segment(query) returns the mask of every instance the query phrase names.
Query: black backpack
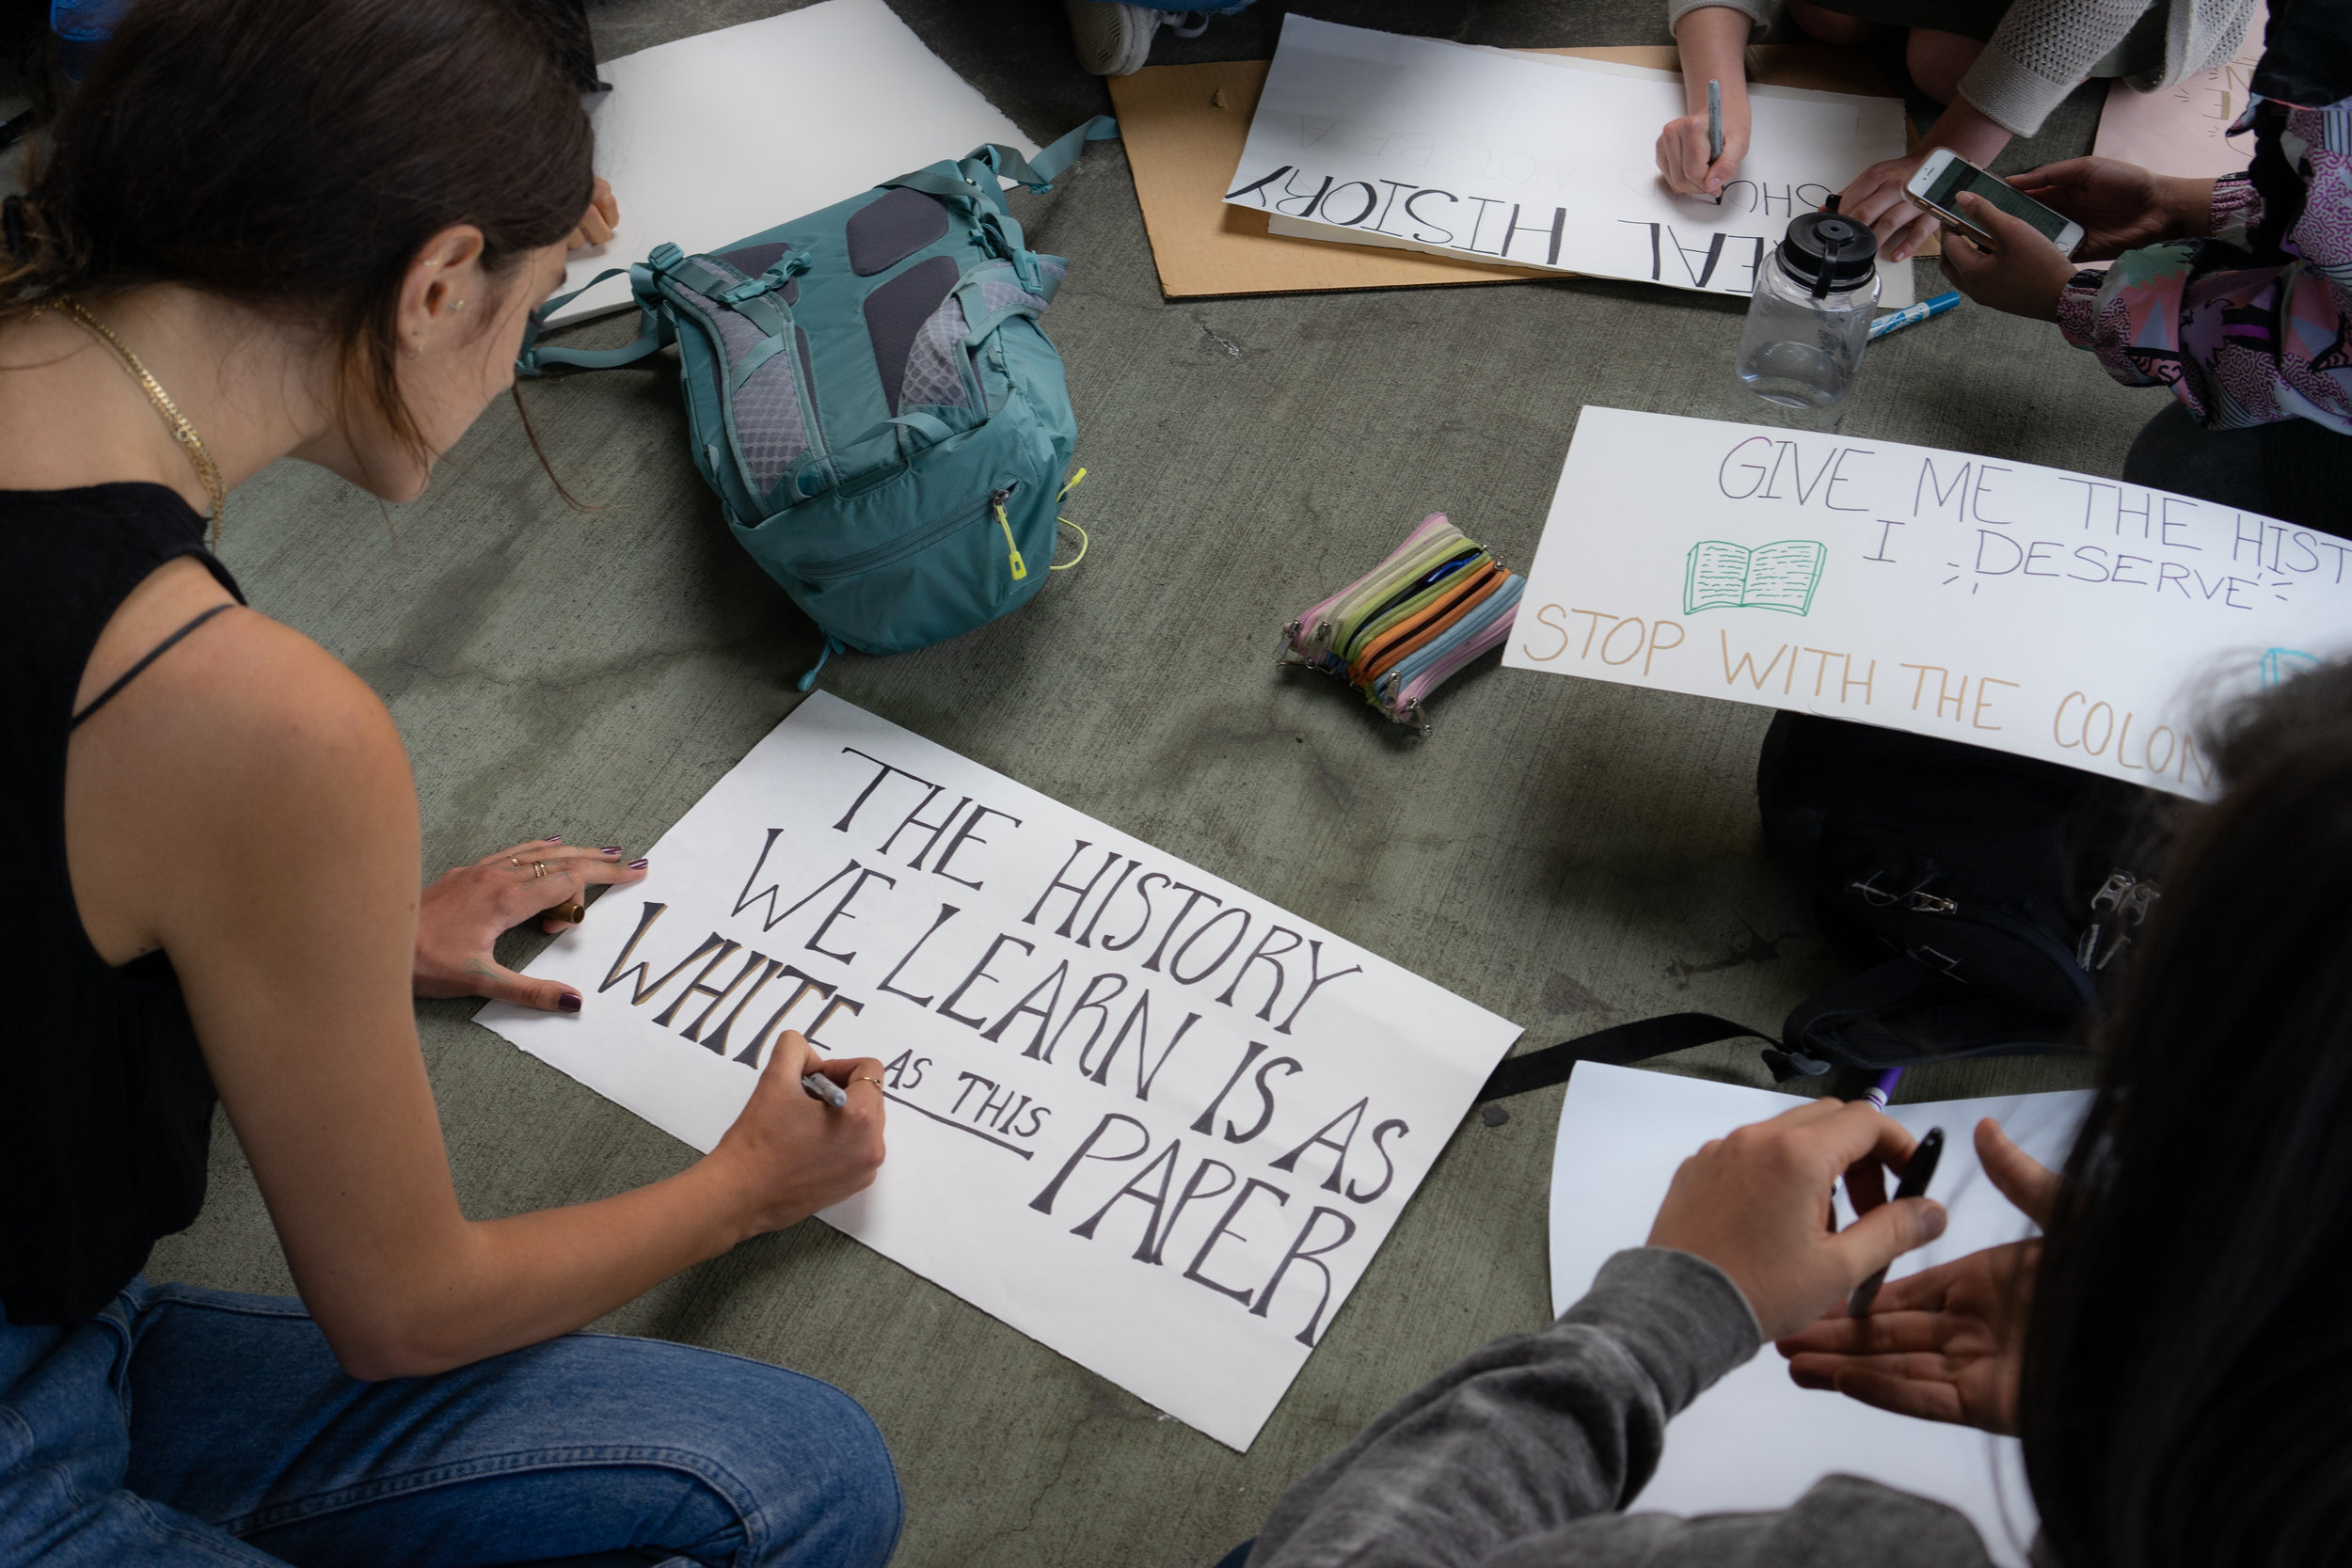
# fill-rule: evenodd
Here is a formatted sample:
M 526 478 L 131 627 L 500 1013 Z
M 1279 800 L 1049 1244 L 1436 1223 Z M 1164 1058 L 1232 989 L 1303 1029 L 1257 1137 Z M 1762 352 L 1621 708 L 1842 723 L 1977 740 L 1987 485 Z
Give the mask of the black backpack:
M 1481 1092 L 1482 1101 L 1563 1081 L 1577 1059 L 1622 1064 L 1710 1041 L 1747 1036 L 1770 1041 L 1763 1056 L 1778 1080 L 1825 1073 L 1839 1066 L 1875 1070 L 1966 1056 L 2048 1052 L 2076 1043 L 2160 889 L 2151 878 L 2166 832 L 2167 796 L 2062 766 L 1933 737 L 1784 711 L 1769 730 L 1758 763 L 1757 794 L 1767 838 L 1810 883 L 1824 931 L 1859 972 L 1792 1010 L 1777 1037 L 1708 1013 L 1680 1013 L 1634 1022 L 1502 1062 Z

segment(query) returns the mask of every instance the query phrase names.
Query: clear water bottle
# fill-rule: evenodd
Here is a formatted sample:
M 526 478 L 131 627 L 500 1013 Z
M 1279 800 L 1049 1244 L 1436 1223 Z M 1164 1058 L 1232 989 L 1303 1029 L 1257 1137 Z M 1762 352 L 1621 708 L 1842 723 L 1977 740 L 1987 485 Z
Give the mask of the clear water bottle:
M 1776 404 L 1798 409 L 1821 409 L 1842 401 L 1852 388 L 1880 290 L 1876 270 L 1877 242 L 1869 227 L 1836 213 L 1815 212 L 1793 217 L 1772 261 L 1758 271 L 1736 362 L 1736 375 L 1750 390 Z

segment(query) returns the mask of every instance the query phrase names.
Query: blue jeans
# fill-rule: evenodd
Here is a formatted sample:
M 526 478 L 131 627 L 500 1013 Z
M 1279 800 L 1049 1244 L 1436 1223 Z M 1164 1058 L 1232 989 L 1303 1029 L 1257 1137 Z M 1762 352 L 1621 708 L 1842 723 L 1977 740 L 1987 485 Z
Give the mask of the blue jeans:
M 536 1562 L 706 1564 L 729 1568 L 882 1568 L 896 1546 L 903 1508 L 882 1434 L 859 1404 L 827 1384 L 766 1364 L 668 1342 L 572 1334 L 437 1376 L 362 1383 L 342 1373 L 323 1336 L 297 1301 L 151 1283 L 140 1278 L 97 1317 L 73 1327 L 0 1325 L 0 1563 L 75 1568 L 159 1563 L 449 1568 Z

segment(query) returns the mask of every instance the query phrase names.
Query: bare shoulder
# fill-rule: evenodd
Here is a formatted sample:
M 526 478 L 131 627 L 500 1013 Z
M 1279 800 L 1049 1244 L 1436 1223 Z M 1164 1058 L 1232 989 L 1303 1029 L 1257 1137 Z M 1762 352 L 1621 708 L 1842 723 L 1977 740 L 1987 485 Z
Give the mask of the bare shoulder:
M 226 846 L 262 833 L 281 838 L 307 824 L 368 823 L 382 831 L 387 811 L 413 823 L 413 790 L 399 736 L 380 700 L 350 670 L 307 636 L 252 610 L 235 606 L 200 622 L 142 669 L 139 662 L 202 614 L 234 601 L 200 563 L 190 559 L 161 568 L 126 601 L 104 631 L 86 671 L 79 699 L 83 706 L 135 668 L 136 674 L 75 730 L 69 758 L 69 818 L 103 828 L 109 841 L 127 843 L 165 834 L 178 842 Z

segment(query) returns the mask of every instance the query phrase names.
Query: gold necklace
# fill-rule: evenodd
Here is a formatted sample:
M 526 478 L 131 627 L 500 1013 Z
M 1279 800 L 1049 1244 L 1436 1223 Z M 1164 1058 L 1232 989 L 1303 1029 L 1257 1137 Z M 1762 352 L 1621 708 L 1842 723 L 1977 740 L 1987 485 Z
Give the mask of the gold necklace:
M 43 307 L 62 310 L 102 341 L 139 384 L 193 466 L 212 503 L 209 519 L 211 545 L 216 548 L 220 541 L 225 488 L 217 467 L 196 430 L 154 376 L 119 337 L 76 299 L 61 296 Z

